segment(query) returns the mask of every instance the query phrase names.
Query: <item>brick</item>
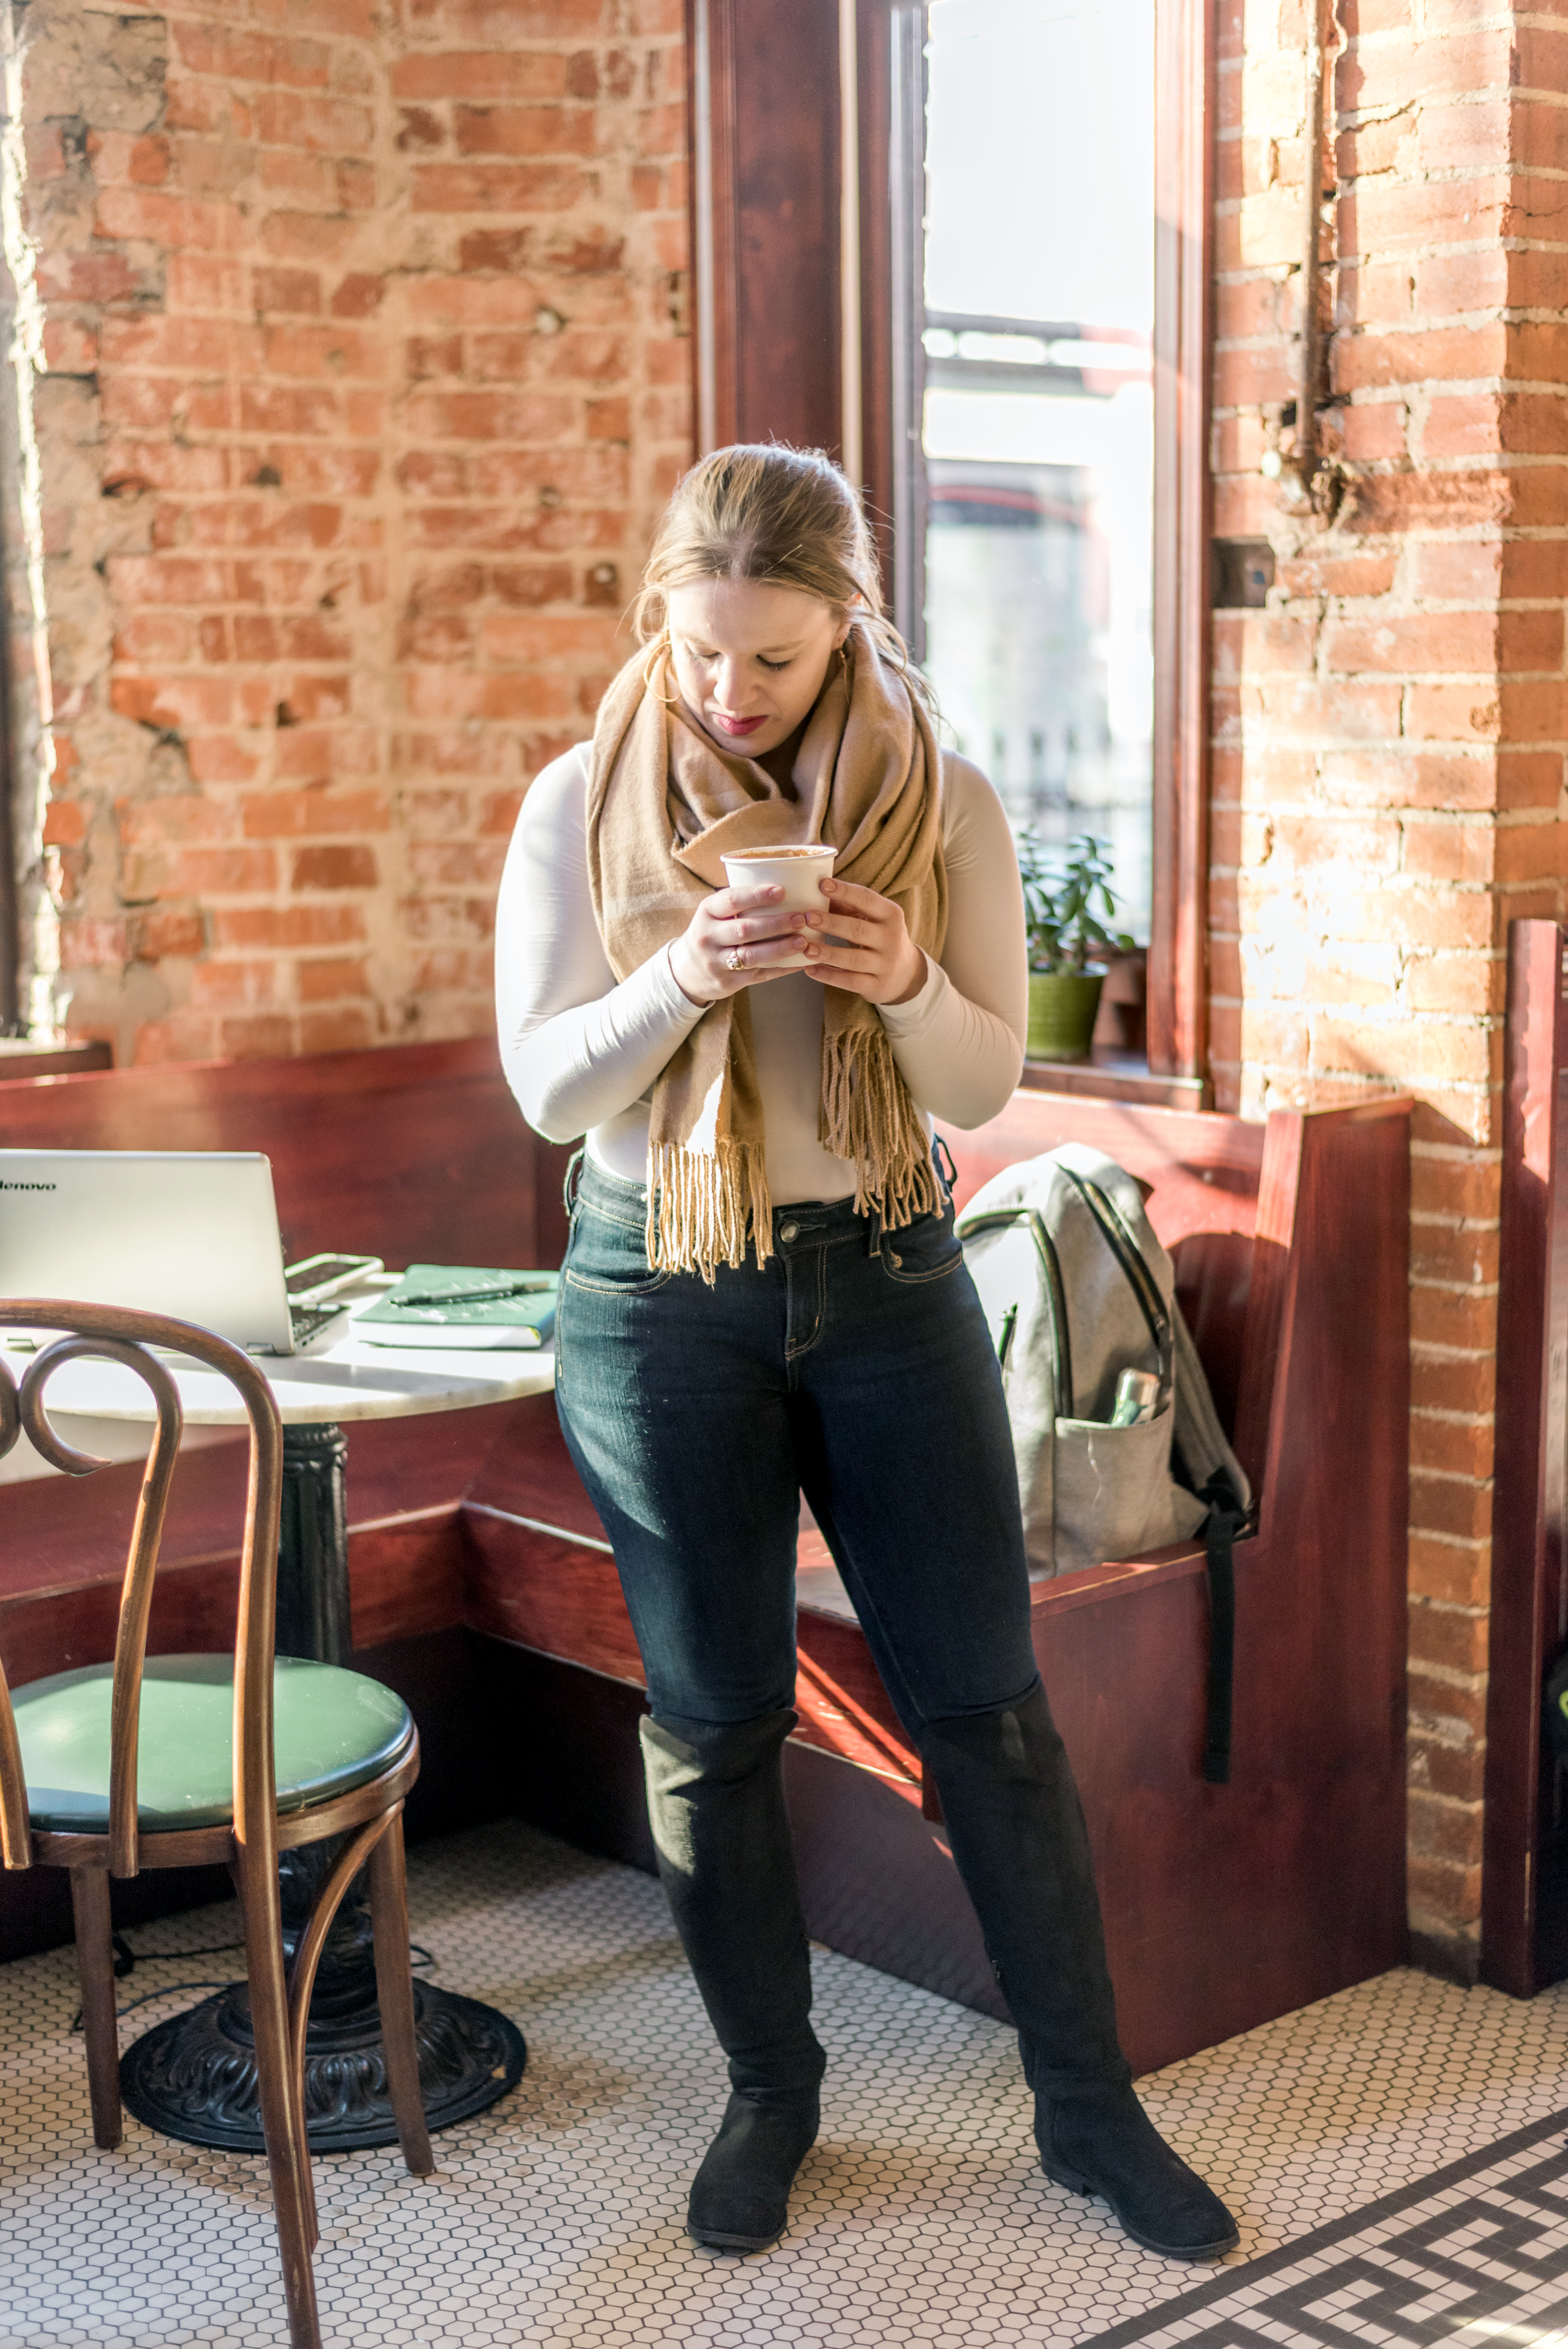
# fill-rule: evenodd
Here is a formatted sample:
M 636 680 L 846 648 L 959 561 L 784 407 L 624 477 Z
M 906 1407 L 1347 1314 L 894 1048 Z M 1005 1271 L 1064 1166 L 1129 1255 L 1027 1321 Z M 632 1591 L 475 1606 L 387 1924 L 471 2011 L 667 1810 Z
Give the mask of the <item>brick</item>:
M 376 124 L 372 110 L 362 103 L 320 93 L 274 87 L 259 91 L 254 102 L 255 134 L 263 143 L 299 149 L 357 154 L 367 149 L 375 137 Z
M 1499 1234 L 1495 1226 L 1420 1220 L 1416 1221 L 1412 1231 L 1410 1264 L 1412 1278 L 1447 1283 L 1494 1287 L 1498 1279 Z
M 375 888 L 379 878 L 376 855 L 369 847 L 359 843 L 317 844 L 296 851 L 291 863 L 290 885 L 294 889 Z
M 1484 884 L 1494 876 L 1495 836 L 1491 823 L 1478 821 L 1423 821 L 1408 817 L 1401 823 L 1401 869 L 1413 878 L 1432 881 L 1453 881 L 1469 885 Z
M 294 1040 L 291 1021 L 287 1017 L 274 1014 L 255 1014 L 220 1019 L 218 1027 L 222 1056 L 233 1059 L 282 1057 L 287 1055 L 293 1048 Z
M 1341 528 L 1380 536 L 1394 532 L 1482 526 L 1505 521 L 1553 520 L 1559 511 L 1568 515 L 1568 498 L 1561 483 L 1539 484 L 1529 476 L 1511 477 L 1491 470 L 1449 470 L 1357 477 L 1350 484 L 1347 503 L 1341 516 Z M 1528 481 L 1530 512 L 1522 512 L 1522 490 Z
M 385 792 L 339 792 L 273 791 L 243 795 L 240 803 L 242 829 L 247 838 L 289 838 L 381 833 L 389 830 L 391 819 L 390 802 Z
M 1461 1803 L 1430 1791 L 1412 1789 L 1408 1796 L 1408 1817 L 1411 1852 L 1428 1859 L 1477 1868 L 1481 1862 L 1482 1817 L 1480 1802 Z
M 278 999 L 278 967 L 272 959 L 250 961 L 204 959 L 190 974 L 188 983 L 191 1008 L 217 1011 L 251 1010 L 271 1007 Z
M 1484 675 L 1494 666 L 1497 624 L 1489 613 L 1457 612 L 1429 615 L 1348 616 L 1330 622 L 1325 629 L 1323 654 L 1326 668 L 1346 672 L 1376 671 L 1423 674 L 1446 670 Z
M 1494 742 L 1503 730 L 1502 698 L 1494 680 L 1479 675 L 1472 679 L 1450 684 L 1418 684 L 1408 687 L 1404 696 L 1402 730 L 1411 740 L 1423 738 L 1457 741 Z
M 1500 881 L 1510 882 L 1560 878 L 1565 872 L 1565 846 L 1568 843 L 1568 827 L 1556 823 L 1506 825 L 1499 831 L 1497 842 L 1497 876 Z
M 356 904 L 308 902 L 282 908 L 260 907 L 218 908 L 212 916 L 212 944 L 218 948 L 288 952 L 302 948 L 333 947 L 362 941 L 366 935 L 364 912 Z
M 1413 1597 L 1458 1606 L 1480 1607 L 1486 1604 L 1490 1591 L 1490 1563 L 1485 1548 L 1465 1543 L 1443 1540 L 1425 1533 L 1411 1536 L 1409 1549 L 1409 1588 Z
M 594 112 L 553 105 L 457 104 L 451 113 L 452 138 L 459 153 L 464 156 L 500 155 L 521 157 L 545 155 L 590 156 L 595 150 L 597 123 Z
M 368 1012 L 356 1006 L 342 1006 L 326 1010 L 303 1011 L 299 1021 L 300 1050 L 304 1053 L 366 1049 L 379 1040 L 374 1019 Z
M 1484 1795 L 1484 1757 L 1477 1753 L 1457 1750 L 1411 1731 L 1408 1751 L 1410 1785 L 1431 1788 L 1432 1792 L 1459 1801 L 1480 1802 Z
M 1508 357 L 1509 331 L 1500 320 L 1484 325 L 1435 326 L 1418 332 L 1358 334 L 1336 337 L 1333 355 L 1334 388 L 1347 392 L 1392 385 L 1423 384 L 1445 378 L 1486 378 L 1501 375 Z
M 123 887 L 128 901 L 186 896 L 201 902 L 215 896 L 271 894 L 277 883 L 276 859 L 271 849 L 231 847 L 186 847 L 138 852 L 127 858 Z
M 1416 1343 L 1480 1352 L 1489 1351 L 1494 1341 L 1496 1319 L 1495 1299 L 1473 1291 L 1413 1285 L 1410 1302 L 1412 1340 Z
M 1504 978 L 1501 965 L 1476 955 L 1412 957 L 1406 973 L 1406 997 L 1412 1012 L 1450 1012 L 1470 1017 L 1500 1016 L 1503 1007 Z
M 422 391 L 413 394 L 407 403 L 406 417 L 408 431 L 421 438 L 493 441 L 500 440 L 530 441 L 552 440 L 568 437 L 575 419 L 574 406 L 564 396 L 490 390 Z
M 1491 1526 L 1491 1500 L 1490 1485 L 1459 1476 L 1437 1475 L 1412 1467 L 1410 1481 L 1411 1524 L 1424 1531 L 1475 1539 L 1487 1535 Z
M 525 49 L 486 48 L 409 56 L 396 60 L 389 75 L 390 92 L 397 98 L 429 100 L 470 98 L 491 99 L 562 98 L 566 90 L 568 60 L 560 54 Z
M 1393 585 L 1398 560 L 1392 552 L 1369 552 L 1334 555 L 1315 551 L 1276 564 L 1275 585 L 1287 595 L 1353 598 L 1385 595 Z
M 300 1002 L 318 1003 L 334 1002 L 345 998 L 367 997 L 372 991 L 366 961 L 362 957 L 335 957 L 303 960 L 296 965 L 295 976 Z
M 1390 750 L 1355 751 L 1336 748 L 1323 754 L 1318 781 L 1325 799 L 1397 808 L 1484 809 L 1493 806 L 1497 796 L 1496 759 L 1491 751 L 1438 752 L 1402 743 Z
M 1563 786 L 1563 761 L 1562 754 L 1554 751 L 1522 752 L 1501 751 L 1497 762 L 1497 805 L 1505 811 L 1556 806 Z
M 333 51 L 322 41 L 300 38 L 278 38 L 261 34 L 247 33 L 216 16 L 201 20 L 170 19 L 170 37 L 178 61 L 190 72 L 239 82 L 278 83 L 306 88 L 325 88 L 330 77 Z
M 217 1024 L 209 1015 L 183 1012 L 164 1019 L 142 1021 L 136 1032 L 133 1048 L 133 1065 L 143 1066 L 175 1060 L 205 1060 L 218 1057 L 220 1050 Z
M 1485 1610 L 1417 1599 L 1409 1608 L 1410 1660 L 1413 1665 L 1427 1665 L 1444 1671 L 1484 1675 L 1487 1663 L 1487 1622 Z
M 412 174 L 411 204 L 416 213 L 532 213 L 567 211 L 580 206 L 593 192 L 593 182 L 582 170 L 561 163 L 519 163 L 502 165 L 434 163 L 417 165 Z

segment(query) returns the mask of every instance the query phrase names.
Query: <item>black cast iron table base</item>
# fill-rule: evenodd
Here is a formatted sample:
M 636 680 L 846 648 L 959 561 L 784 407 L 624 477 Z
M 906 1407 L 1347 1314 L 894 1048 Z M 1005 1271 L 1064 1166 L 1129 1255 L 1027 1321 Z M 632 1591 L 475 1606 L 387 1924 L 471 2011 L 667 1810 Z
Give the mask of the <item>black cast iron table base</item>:
M 369 1912 L 363 1870 L 349 1888 L 327 1937 L 315 1984 L 306 2034 L 304 2104 L 309 2144 L 315 2153 L 378 2147 L 397 2142 L 382 2048 Z M 242 1981 L 140 2036 L 127 2052 L 120 2065 L 123 2103 L 144 2124 L 181 2141 L 232 2151 L 263 2151 L 248 1989 Z M 285 1426 L 277 1613 L 277 1651 L 339 1664 L 349 1649 L 345 1438 L 336 1425 Z M 429 2128 L 441 2128 L 480 2111 L 516 2086 L 526 2063 L 526 2043 L 514 2024 L 494 2008 L 416 1978 L 414 1998 L 421 2090 Z M 344 1837 L 284 1853 L 279 1869 L 284 1951 L 290 1961 Z
M 167 2137 L 201 2146 L 246 2153 L 264 2151 L 253 2044 L 244 1985 L 237 1984 L 141 2036 L 121 2062 L 123 2103 L 138 2118 Z M 432 2131 L 471 2116 L 515 2087 L 527 2061 L 523 2037 L 508 2019 L 477 2002 L 417 1980 L 414 1998 L 421 2087 L 428 2125 Z M 397 2135 L 387 2091 L 378 2016 L 373 2007 L 356 2027 L 338 2022 L 325 2031 L 314 2017 L 307 2032 L 305 2104 L 309 2144 L 315 2153 L 392 2145 Z

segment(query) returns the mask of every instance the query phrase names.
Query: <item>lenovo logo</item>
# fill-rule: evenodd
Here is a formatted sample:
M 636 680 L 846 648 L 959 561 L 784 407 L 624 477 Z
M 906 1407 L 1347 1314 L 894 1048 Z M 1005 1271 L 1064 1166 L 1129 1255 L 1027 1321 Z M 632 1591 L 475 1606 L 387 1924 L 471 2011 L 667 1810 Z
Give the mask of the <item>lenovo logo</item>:
M 0 1191 L 54 1192 L 57 1187 L 57 1183 L 41 1181 L 28 1182 L 18 1182 L 0 1178 Z

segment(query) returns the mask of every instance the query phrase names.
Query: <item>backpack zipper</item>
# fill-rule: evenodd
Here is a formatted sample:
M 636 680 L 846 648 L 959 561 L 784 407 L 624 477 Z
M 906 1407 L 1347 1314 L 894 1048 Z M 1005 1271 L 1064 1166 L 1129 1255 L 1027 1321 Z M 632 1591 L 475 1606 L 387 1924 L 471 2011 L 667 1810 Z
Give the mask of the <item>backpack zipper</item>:
M 1168 1363 L 1173 1350 L 1171 1319 L 1149 1267 L 1111 1200 L 1097 1185 L 1065 1166 L 1061 1169 L 1084 1200 L 1136 1294 L 1161 1364 L 1161 1383 L 1170 1384 Z
M 1026 1218 L 1044 1271 L 1047 1310 L 1052 1327 L 1056 1416 L 1071 1418 L 1073 1390 L 1070 1343 L 1065 1298 L 1057 1255 L 1048 1229 L 1038 1211 L 1018 1207 L 965 1218 L 955 1226 L 960 1242 L 985 1230 L 1010 1228 Z M 1010 1334 L 1004 1324 L 1003 1341 L 1010 1344 Z

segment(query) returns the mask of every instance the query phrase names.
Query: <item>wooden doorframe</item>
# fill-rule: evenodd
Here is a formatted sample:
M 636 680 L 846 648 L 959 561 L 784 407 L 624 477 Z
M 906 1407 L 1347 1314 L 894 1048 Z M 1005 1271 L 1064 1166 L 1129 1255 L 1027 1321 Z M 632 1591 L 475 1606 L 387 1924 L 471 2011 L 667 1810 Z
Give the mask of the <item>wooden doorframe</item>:
M 902 442 L 919 428 L 922 381 L 910 310 L 920 283 L 911 258 L 919 223 L 906 185 L 918 148 L 924 9 L 913 0 L 686 0 L 692 139 L 696 400 L 699 454 L 738 440 L 790 439 L 843 452 L 844 326 L 859 329 L 861 481 L 882 549 L 888 597 L 917 659 L 922 657 L 923 506 L 899 460 Z M 1148 1056 L 1150 1074 L 1189 1083 L 1206 1078 L 1209 783 L 1212 142 L 1215 0 L 1156 0 L 1156 312 L 1154 336 L 1154 744 Z M 853 12 L 860 283 L 846 304 L 841 233 L 844 138 L 839 103 L 841 35 Z M 748 365 L 748 351 L 765 330 L 792 351 L 791 369 Z M 769 35 L 788 14 L 789 41 Z
M 1156 0 L 1156 308 L 1154 336 L 1154 746 L 1152 792 L 1152 891 L 1149 980 L 1148 1052 L 1151 1074 L 1200 1080 L 1207 1074 L 1211 481 L 1209 456 L 1212 333 L 1212 176 L 1214 84 L 1214 0 Z
M 1562 1782 L 1543 1747 L 1542 1705 L 1544 1679 L 1568 1632 L 1568 927 L 1540 918 L 1510 924 L 1502 1115 L 1502 1151 L 1482 1895 L 1481 1980 L 1523 1998 L 1568 1971 L 1568 1909 L 1560 1881 L 1542 1883 L 1542 1859 Z

